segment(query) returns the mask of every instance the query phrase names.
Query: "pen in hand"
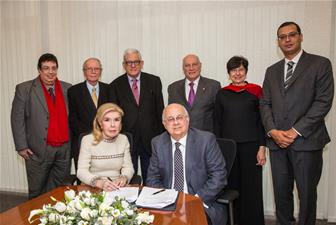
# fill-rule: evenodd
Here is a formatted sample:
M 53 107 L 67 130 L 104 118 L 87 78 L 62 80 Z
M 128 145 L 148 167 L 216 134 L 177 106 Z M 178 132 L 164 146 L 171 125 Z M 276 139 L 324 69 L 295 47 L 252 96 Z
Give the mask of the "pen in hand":
M 159 190 L 153 193 L 152 195 L 155 195 L 164 191 L 166 190 L 164 189 L 160 189 L 162 190 Z

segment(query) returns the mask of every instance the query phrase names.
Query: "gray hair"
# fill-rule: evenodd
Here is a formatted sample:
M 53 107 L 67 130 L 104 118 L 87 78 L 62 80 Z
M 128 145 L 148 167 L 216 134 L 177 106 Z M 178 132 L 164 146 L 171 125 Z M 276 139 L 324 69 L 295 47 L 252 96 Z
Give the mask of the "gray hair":
M 92 57 L 87 59 L 86 59 L 83 64 L 83 69 L 84 71 L 87 62 L 91 60 L 93 60 L 97 61 L 101 69 L 102 69 L 102 65 L 100 60 L 97 58 Z
M 125 61 L 125 57 L 129 54 L 133 54 L 133 53 L 137 54 L 140 60 L 142 60 L 142 57 L 140 51 L 134 48 L 129 48 L 125 50 L 123 56 L 124 61 Z

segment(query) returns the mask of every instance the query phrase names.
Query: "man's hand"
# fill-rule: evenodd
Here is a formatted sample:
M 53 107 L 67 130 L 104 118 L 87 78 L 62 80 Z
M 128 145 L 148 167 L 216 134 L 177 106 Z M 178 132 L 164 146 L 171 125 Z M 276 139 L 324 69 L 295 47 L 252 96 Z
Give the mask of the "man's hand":
M 30 159 L 31 156 L 35 154 L 28 148 L 27 149 L 23 149 L 19 151 L 18 150 L 18 154 L 26 160 Z
M 286 133 L 287 137 L 289 137 L 295 140 L 297 138 L 298 134 L 292 127 L 291 129 L 290 129 L 284 132 L 288 133 L 287 134 Z
M 291 144 L 293 143 L 295 139 L 292 133 L 292 132 L 285 131 L 273 129 L 269 132 L 274 141 L 282 148 L 286 148 Z M 292 131 L 296 133 L 294 130 Z
M 266 153 L 265 155 L 266 150 L 265 146 L 260 146 L 258 151 L 257 154 L 256 158 L 257 160 L 257 164 L 255 165 L 259 165 L 261 166 L 265 165 L 266 161 Z

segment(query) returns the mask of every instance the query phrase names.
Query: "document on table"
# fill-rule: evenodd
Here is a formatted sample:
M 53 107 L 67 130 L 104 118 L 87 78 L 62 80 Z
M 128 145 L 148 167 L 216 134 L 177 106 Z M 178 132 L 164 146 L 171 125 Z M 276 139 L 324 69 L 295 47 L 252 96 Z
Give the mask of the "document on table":
M 122 187 L 117 190 L 112 191 L 110 192 L 106 192 L 106 195 L 104 201 L 109 203 L 113 202 L 114 198 L 117 196 L 120 198 L 125 198 L 129 203 L 135 202 L 138 197 L 139 189 L 139 187 Z
M 175 203 L 178 195 L 177 191 L 173 189 L 162 189 L 146 187 L 143 187 L 141 192 L 136 202 L 136 205 L 140 207 L 149 208 L 155 208 L 160 209 Z

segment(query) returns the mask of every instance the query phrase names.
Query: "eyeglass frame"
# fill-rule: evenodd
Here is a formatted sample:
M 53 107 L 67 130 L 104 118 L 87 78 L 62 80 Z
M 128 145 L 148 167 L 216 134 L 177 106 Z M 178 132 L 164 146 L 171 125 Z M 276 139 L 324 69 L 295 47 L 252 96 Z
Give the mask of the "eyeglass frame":
M 136 60 L 134 61 L 124 61 L 123 64 L 129 66 L 139 66 L 142 62 L 142 60 Z
M 292 32 L 285 34 L 278 35 L 278 37 L 277 37 L 279 41 L 285 41 L 285 40 L 294 38 L 296 35 L 301 35 L 301 33 L 297 31 L 293 32 Z
M 94 72 L 98 72 L 102 71 L 102 68 L 94 67 L 96 68 L 85 68 L 82 70 L 87 71 Z
M 165 122 L 170 125 L 171 125 L 177 122 L 178 123 L 184 121 L 182 120 L 188 118 L 188 115 L 184 114 L 180 114 L 175 117 L 171 116 L 167 117 L 169 118 L 164 119 L 164 123 Z

